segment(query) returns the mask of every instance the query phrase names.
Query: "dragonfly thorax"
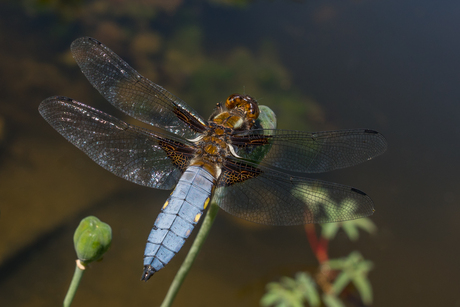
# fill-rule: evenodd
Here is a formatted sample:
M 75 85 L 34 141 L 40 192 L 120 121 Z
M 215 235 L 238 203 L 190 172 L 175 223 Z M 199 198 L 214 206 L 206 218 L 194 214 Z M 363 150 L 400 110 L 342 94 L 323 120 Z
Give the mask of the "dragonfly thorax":
M 210 128 L 203 137 L 199 138 L 196 142 L 196 158 L 204 159 L 208 162 L 213 163 L 222 163 L 223 159 L 228 153 L 229 136 L 224 131 L 220 126 L 215 125 L 211 125 Z
M 236 156 L 231 144 L 230 136 L 236 132 L 242 130 L 250 130 L 254 124 L 259 115 L 259 109 L 256 100 L 247 95 L 232 94 L 228 97 L 225 104 L 218 104 L 215 111 L 208 121 L 208 129 L 203 136 L 195 140 L 196 151 L 195 157 L 189 165 L 200 166 L 206 169 L 218 179 L 221 172 L 222 165 L 226 157 L 230 155 Z

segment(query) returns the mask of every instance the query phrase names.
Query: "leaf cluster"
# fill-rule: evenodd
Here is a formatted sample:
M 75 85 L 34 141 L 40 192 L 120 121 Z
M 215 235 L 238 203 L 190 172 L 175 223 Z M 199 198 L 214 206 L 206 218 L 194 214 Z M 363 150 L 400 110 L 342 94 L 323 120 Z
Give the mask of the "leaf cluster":
M 294 278 L 282 277 L 279 282 L 272 282 L 266 285 L 266 294 L 262 297 L 260 302 L 261 306 L 291 307 L 310 306 L 314 307 L 321 306 L 321 301 L 325 306 L 332 307 L 344 307 L 345 305 L 340 296 L 345 289 L 350 286 L 354 287 L 358 292 L 362 302 L 366 305 L 371 305 L 373 300 L 372 286 L 368 278 L 369 272 L 373 269 L 373 264 L 370 260 L 365 260 L 361 254 L 357 251 L 353 251 L 346 257 L 335 259 L 331 259 L 320 264 L 319 273 L 314 278 L 309 272 L 298 272 Z M 363 218 L 355 220 L 337 223 L 333 223 L 321 224 L 322 228 L 321 237 L 328 240 L 334 239 L 341 227 L 350 240 L 355 241 L 359 238 L 359 228 L 369 233 L 373 233 L 377 230 L 375 225 L 369 218 Z

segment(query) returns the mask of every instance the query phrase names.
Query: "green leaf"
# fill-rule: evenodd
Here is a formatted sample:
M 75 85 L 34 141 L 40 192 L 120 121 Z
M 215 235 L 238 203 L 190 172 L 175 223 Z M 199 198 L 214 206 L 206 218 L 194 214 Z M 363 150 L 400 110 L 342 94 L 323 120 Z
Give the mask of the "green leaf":
M 327 261 L 324 265 L 328 265 L 332 270 L 342 270 L 345 265 L 347 258 L 339 258 L 337 259 L 331 259 Z
M 263 306 L 270 306 L 276 303 L 276 302 L 279 298 L 279 296 L 277 293 L 273 292 L 269 292 L 262 296 L 260 303 Z
M 373 300 L 373 293 L 371 284 L 367 277 L 367 275 L 359 275 L 361 276 L 356 276 L 353 280 L 354 285 L 358 291 L 362 300 L 365 305 L 371 305 Z
M 358 229 L 360 228 L 371 234 L 375 233 L 377 229 L 377 228 L 373 222 L 368 218 L 363 218 L 359 219 L 342 222 L 342 226 L 347 235 L 350 239 L 350 240 L 355 241 L 359 238 L 359 233 Z
M 107 224 L 102 222 L 97 218 L 93 216 L 90 216 L 85 218 L 81 221 L 74 234 L 74 246 L 79 260 L 85 264 L 95 261 L 101 258 L 111 245 L 112 235 L 111 227 Z
M 335 279 L 332 287 L 335 294 L 340 294 L 350 282 L 351 280 L 351 275 L 350 277 L 347 271 L 342 271 Z
M 295 280 L 289 277 L 282 277 L 281 280 L 281 284 L 286 288 L 291 289 L 295 289 L 297 284 Z
M 359 237 L 359 232 L 357 227 L 355 223 L 356 220 L 352 220 L 354 221 L 347 221 L 342 223 L 342 227 L 344 231 L 347 235 L 351 241 L 356 241 Z
M 371 234 L 374 234 L 377 230 L 377 226 L 373 223 L 371 219 L 367 218 L 363 218 L 355 220 L 354 219 L 354 224 L 358 227 L 362 229 Z
M 346 286 L 351 282 L 352 282 L 357 289 L 364 303 L 368 305 L 371 303 L 373 298 L 372 293 L 372 288 L 367 276 L 369 272 L 373 267 L 373 263 L 369 260 L 365 260 L 359 252 L 354 251 L 345 258 L 330 260 L 324 264 L 329 266 L 332 269 L 341 271 L 333 283 L 333 291 L 337 294 L 341 293 Z
M 366 231 L 370 233 L 374 233 L 377 229 L 374 223 L 370 219 L 366 218 L 362 218 L 354 220 L 335 223 L 329 223 L 321 224 L 322 228 L 322 236 L 329 240 L 333 239 L 336 235 L 340 227 L 342 227 L 347 235 L 352 241 L 356 241 L 359 237 L 359 233 L 358 229 L 361 228 Z M 355 201 L 351 199 L 344 199 L 341 203 L 334 206 L 325 206 L 326 214 L 332 218 L 338 211 L 342 213 L 345 210 L 350 210 L 350 208 L 357 208 L 357 205 Z M 317 201 L 321 203 L 321 200 Z
M 302 297 L 297 293 L 291 289 L 288 285 L 292 283 L 292 279 L 286 277 L 279 283 L 273 282 L 268 284 L 267 287 L 268 292 L 261 298 L 260 304 L 263 306 L 269 306 L 273 305 L 279 307 L 283 306 L 298 307 L 302 307 Z
M 267 293 L 261 298 L 260 303 L 263 306 L 275 306 L 279 307 L 283 306 L 290 307 L 302 307 L 305 299 L 311 307 L 316 307 L 320 306 L 320 300 L 316 284 L 312 277 L 308 273 L 298 272 L 295 279 L 287 277 L 282 277 L 280 282 L 273 282 L 266 285 Z
M 339 298 L 333 295 L 329 294 L 323 294 L 322 299 L 323 297 L 323 302 L 324 302 L 326 306 L 331 307 L 345 307 L 345 306 Z
M 329 240 L 332 240 L 336 235 L 340 227 L 340 223 L 327 223 L 325 224 L 321 224 L 322 229 L 321 236 Z
M 315 307 L 320 306 L 320 298 L 317 290 L 317 286 L 315 281 L 314 280 L 308 273 L 304 272 L 300 272 L 296 274 L 296 279 L 298 282 L 304 297 L 306 299 L 310 306 Z

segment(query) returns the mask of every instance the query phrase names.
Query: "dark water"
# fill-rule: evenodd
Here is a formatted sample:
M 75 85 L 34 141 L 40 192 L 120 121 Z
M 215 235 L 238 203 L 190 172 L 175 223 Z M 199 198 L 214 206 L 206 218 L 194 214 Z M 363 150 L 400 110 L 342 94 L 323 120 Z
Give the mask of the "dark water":
M 118 178 L 99 167 L 55 132 L 38 114 L 37 107 L 41 100 L 52 95 L 66 95 L 116 115 L 121 115 L 104 101 L 79 71 L 69 53 L 70 42 L 81 36 L 93 36 L 109 46 L 143 74 L 185 100 L 207 118 L 215 104 L 234 92 L 246 92 L 276 111 L 280 128 L 306 130 L 342 129 L 363 127 L 378 130 L 388 138 L 389 150 L 385 155 L 359 166 L 327 174 L 326 179 L 362 189 L 374 199 L 376 211 L 372 218 L 379 230 L 373 237 L 363 233 L 358 242 L 350 242 L 343 233 L 331 242 L 331 257 L 342 257 L 357 249 L 375 265 L 369 277 L 374 290 L 375 306 L 460 306 L 459 282 L 460 196 L 459 164 L 460 148 L 460 36 L 460 3 L 456 1 L 259 1 L 242 7 L 205 2 L 184 4 L 180 1 L 2 1 L 0 5 L 0 306 L 48 306 L 61 304 L 74 269 L 73 232 L 81 217 L 95 215 L 112 226 L 114 237 L 113 246 L 102 262 L 93 264 L 85 275 L 74 306 L 158 306 L 191 244 L 190 239 L 174 260 L 147 283 L 141 283 L 142 255 L 147 234 L 168 193 L 137 186 Z M 241 221 L 220 211 L 213 229 L 173 306 L 257 306 L 266 284 L 305 269 L 314 273 L 317 265 L 301 227 L 265 227 Z

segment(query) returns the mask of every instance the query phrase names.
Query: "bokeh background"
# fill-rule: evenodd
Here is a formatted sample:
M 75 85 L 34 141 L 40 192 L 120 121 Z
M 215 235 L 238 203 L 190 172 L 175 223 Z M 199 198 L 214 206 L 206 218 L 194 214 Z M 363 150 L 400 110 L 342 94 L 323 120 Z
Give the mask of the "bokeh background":
M 370 277 L 374 292 L 374 306 L 460 306 L 459 244 L 460 240 L 460 127 L 460 1 L 392 0 L 248 1 L 214 0 L 200 1 L 165 0 L 2 0 L 0 4 L 0 306 L 55 306 L 61 304 L 74 269 L 73 232 L 82 217 L 93 214 L 113 227 L 113 246 L 102 262 L 93 264 L 85 275 L 74 302 L 75 306 L 159 306 L 190 245 L 194 234 L 170 264 L 147 283 L 140 282 L 144 245 L 153 222 L 169 192 L 150 189 L 126 182 L 98 166 L 51 128 L 39 115 L 37 109 L 41 100 L 54 95 L 65 95 L 128 120 L 101 97 L 85 78 L 71 57 L 69 43 L 81 36 L 95 37 L 117 53 L 142 74 L 177 95 L 206 117 L 210 115 L 215 104 L 235 92 L 250 94 L 277 113 L 279 128 L 305 130 L 371 128 L 385 134 L 390 147 L 383 156 L 355 167 L 329 173 L 321 178 L 362 189 L 374 199 L 376 211 L 372 218 L 379 230 L 374 236 L 363 234 L 357 242 L 352 242 L 341 232 L 331 243 L 331 257 L 342 257 L 357 249 L 375 265 Z M 173 306 L 257 306 L 268 282 L 306 270 L 315 273 L 317 262 L 309 247 L 303 227 L 268 227 L 245 222 L 220 211 L 211 233 Z

